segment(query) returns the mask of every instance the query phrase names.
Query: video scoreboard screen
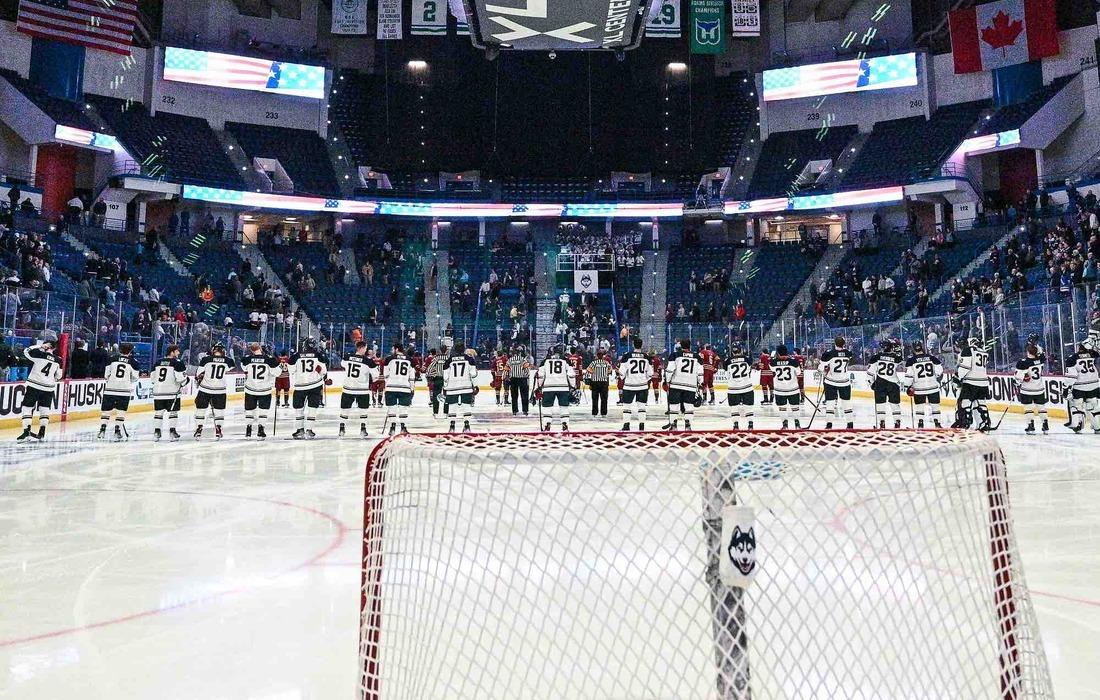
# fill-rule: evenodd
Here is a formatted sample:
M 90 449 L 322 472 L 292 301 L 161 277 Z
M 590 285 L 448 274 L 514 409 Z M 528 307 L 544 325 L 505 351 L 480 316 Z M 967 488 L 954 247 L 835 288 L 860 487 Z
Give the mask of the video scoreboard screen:
M 320 100 L 325 98 L 325 68 L 321 66 L 305 65 L 260 58 L 178 48 L 166 47 L 164 56 L 163 80 L 223 88 L 247 90 L 302 97 Z
M 915 52 L 897 55 L 840 61 L 767 70 L 763 72 L 763 100 L 767 102 L 854 92 L 872 91 L 917 86 L 918 78 Z
M 467 0 L 467 5 L 472 8 L 471 27 L 474 42 L 477 46 L 539 51 L 615 49 L 633 48 L 641 38 L 647 0 Z

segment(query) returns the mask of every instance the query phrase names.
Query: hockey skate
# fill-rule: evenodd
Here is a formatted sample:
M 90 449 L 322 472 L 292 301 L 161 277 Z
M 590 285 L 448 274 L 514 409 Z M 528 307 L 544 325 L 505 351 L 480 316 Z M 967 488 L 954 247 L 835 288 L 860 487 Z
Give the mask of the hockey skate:
M 116 425 L 114 429 L 113 436 L 114 441 L 118 442 L 123 440 L 123 434 L 120 426 Z
M 626 432 L 630 431 L 630 426 L 629 422 L 625 423 L 624 423 L 621 429 L 621 431 Z
M 749 420 L 747 424 L 747 430 L 751 430 L 750 431 L 754 429 L 754 424 L 752 420 Z
M 247 425 L 246 427 L 245 438 L 248 439 L 252 437 L 252 425 Z
M 181 439 L 180 435 L 175 428 L 171 428 L 169 431 L 170 440 L 174 442 Z
M 306 438 L 311 440 L 316 438 L 316 433 L 311 429 L 306 429 L 305 434 Z
M 925 423 L 924 419 L 918 419 L 917 424 L 917 428 L 920 429 L 924 429 L 925 425 Z
M 46 428 L 43 426 L 39 428 L 38 433 L 34 436 L 39 441 L 44 441 L 46 434 Z
M 895 420 L 894 423 L 894 429 L 897 430 L 901 429 L 901 421 L 899 420 Z M 849 429 L 852 429 L 853 425 L 849 422 Z
M 409 432 L 405 424 L 401 422 L 399 432 L 402 434 L 408 434 Z
M 739 430 L 739 425 L 738 421 L 734 421 L 733 424 L 732 429 L 736 431 L 737 430 Z
M 367 438 L 368 436 L 368 432 L 366 424 L 361 424 L 360 437 L 363 438 Z
M 563 421 L 562 424 L 561 428 L 561 432 L 565 433 L 569 432 L 568 422 Z
M 801 430 L 802 428 L 800 421 L 797 417 L 795 420 L 794 418 L 794 428 L 797 430 Z
M 223 433 L 221 425 L 215 425 L 215 439 L 220 441 L 223 437 Z
M 470 422 L 468 420 L 463 422 L 463 433 L 467 433 L 471 432 Z M 407 432 L 403 426 L 402 427 L 402 432 Z
M 1048 433 L 1049 429 L 1049 425 L 1048 420 L 1044 419 L 1043 419 L 1041 428 L 1042 432 L 1044 435 Z
M 160 441 L 162 436 L 161 431 L 160 429 L 154 429 L 153 433 L 153 437 L 155 443 Z
M 784 430 L 788 430 L 789 428 L 789 421 L 785 418 L 782 422 L 781 429 Z
M 826 421 L 825 429 L 827 430 L 831 430 L 833 427 L 833 425 L 831 421 L 827 422 Z
M 846 429 L 851 430 L 855 429 L 854 428 L 854 423 L 849 421 L 846 425 Z M 798 426 L 798 422 L 796 419 L 796 426 Z
M 345 424 L 341 423 L 339 426 L 338 433 L 338 437 L 342 437 L 341 438 L 345 436 L 346 432 Z
M 203 426 L 199 425 L 195 430 L 193 434 L 194 439 L 200 440 L 203 433 Z
M 638 431 L 643 432 L 645 431 L 645 424 L 643 423 L 639 423 L 638 430 Z
M 264 425 L 259 425 L 257 428 L 257 437 L 259 440 L 263 440 L 267 437 Z
M 21 434 L 15 439 L 20 442 L 24 442 L 31 437 L 31 433 L 30 428 L 25 428 Z
M 449 423 L 448 433 L 454 433 L 456 428 L 456 421 L 452 420 Z M 392 435 L 392 431 L 391 429 L 391 433 Z
M 101 424 L 99 431 L 97 432 L 96 439 L 98 440 L 102 440 L 106 439 L 106 426 Z
M 692 430 L 691 421 L 687 420 L 685 420 L 685 424 L 684 422 L 686 432 L 687 431 L 691 431 Z
M 548 421 L 545 425 L 543 429 L 543 432 L 550 432 L 552 427 L 552 422 Z M 452 432 L 453 430 L 453 422 L 452 424 Z
M 304 428 L 299 428 L 292 434 L 292 438 L 296 440 L 301 440 L 305 438 L 305 432 Z

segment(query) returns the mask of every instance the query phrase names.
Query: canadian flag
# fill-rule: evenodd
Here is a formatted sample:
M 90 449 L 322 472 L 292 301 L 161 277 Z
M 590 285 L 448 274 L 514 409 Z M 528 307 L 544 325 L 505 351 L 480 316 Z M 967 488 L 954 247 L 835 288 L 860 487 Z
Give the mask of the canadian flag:
M 969 8 L 951 11 L 949 15 L 952 49 L 956 74 L 985 71 L 1056 55 L 1060 53 L 1056 21 L 1055 0 L 1001 0 Z

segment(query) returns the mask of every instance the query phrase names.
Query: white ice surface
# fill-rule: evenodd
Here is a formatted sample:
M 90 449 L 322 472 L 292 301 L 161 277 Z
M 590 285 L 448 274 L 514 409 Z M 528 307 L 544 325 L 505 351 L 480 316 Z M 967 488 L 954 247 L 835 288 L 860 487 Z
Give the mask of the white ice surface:
M 336 439 L 336 409 L 326 409 L 315 442 L 286 441 L 290 426 L 281 416 L 278 439 L 246 443 L 239 408 L 231 411 L 224 441 L 192 441 L 190 414 L 181 420 L 182 443 L 151 443 L 151 415 L 139 414 L 129 421 L 133 439 L 123 444 L 95 443 L 96 421 L 55 424 L 46 444 L 21 446 L 12 441 L 17 431 L 0 431 L 0 699 L 93 698 L 340 700 L 354 697 L 356 681 L 363 468 L 374 440 Z M 1023 419 L 1010 415 L 996 434 L 1008 461 L 1018 537 L 1059 698 L 1100 698 L 1100 436 L 1071 434 L 1054 418 L 1051 436 L 1023 436 Z M 477 428 L 501 431 L 535 429 L 535 419 L 512 418 L 482 393 Z M 587 407 L 574 410 L 573 430 L 614 430 L 621 424 L 616 407 L 600 422 L 586 417 Z M 696 428 L 729 427 L 721 408 L 703 407 Z M 444 429 L 422 405 L 413 409 L 413 431 Z M 870 407 L 859 405 L 856 426 L 870 426 Z M 383 415 L 372 411 L 372 432 L 377 433 Z M 757 428 L 776 427 L 776 420 L 757 418 Z

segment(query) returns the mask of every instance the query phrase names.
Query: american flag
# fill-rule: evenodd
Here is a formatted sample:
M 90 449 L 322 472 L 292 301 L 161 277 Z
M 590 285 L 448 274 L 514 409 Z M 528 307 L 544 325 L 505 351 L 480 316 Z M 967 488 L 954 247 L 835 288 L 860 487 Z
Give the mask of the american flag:
M 30 35 L 74 44 L 130 56 L 133 31 L 137 13 L 137 4 L 132 0 L 20 0 L 16 29 Z
M 165 51 L 163 78 L 167 80 L 220 87 L 253 90 L 320 99 L 324 99 L 325 71 L 323 67 L 280 62 L 266 59 L 168 47 Z
M 772 101 L 860 91 L 876 90 L 918 85 L 915 53 L 808 65 L 763 71 L 763 96 L 765 101 Z

